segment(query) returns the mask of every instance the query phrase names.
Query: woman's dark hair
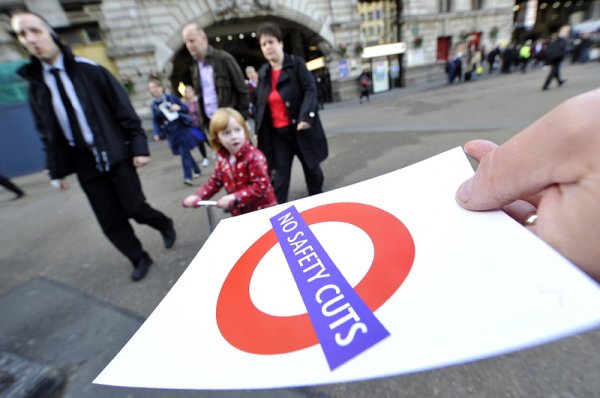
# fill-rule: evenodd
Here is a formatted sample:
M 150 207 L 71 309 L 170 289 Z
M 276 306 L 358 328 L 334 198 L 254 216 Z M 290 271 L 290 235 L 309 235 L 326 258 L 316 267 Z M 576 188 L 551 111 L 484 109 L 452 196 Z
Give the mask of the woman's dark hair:
M 271 22 L 267 22 L 260 25 L 257 30 L 257 39 L 260 40 L 261 36 L 266 35 L 274 37 L 280 42 L 284 41 L 283 40 L 283 36 L 281 31 L 279 27 L 275 24 Z

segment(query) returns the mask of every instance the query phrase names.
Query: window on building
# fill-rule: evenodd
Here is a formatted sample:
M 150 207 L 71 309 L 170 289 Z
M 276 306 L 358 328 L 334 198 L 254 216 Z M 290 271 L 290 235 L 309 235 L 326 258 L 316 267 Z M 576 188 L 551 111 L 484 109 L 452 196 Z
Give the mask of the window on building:
M 84 40 L 82 36 L 82 31 L 78 29 L 74 30 L 64 31 L 59 32 L 59 34 L 62 40 L 71 46 L 73 45 L 80 44 L 84 42 Z
M 439 12 L 444 13 L 453 11 L 452 10 L 452 0 L 438 0 L 439 8 Z
M 86 5 L 88 5 L 99 4 L 103 2 L 100 0 L 59 0 L 63 10 L 68 11 L 82 11 Z
M 375 12 L 374 16 L 376 20 L 378 20 L 382 19 L 382 13 L 380 9 L 376 9 L 378 10 L 375 10 Z
M 98 26 L 89 24 L 91 25 L 84 26 L 77 28 L 72 28 L 62 29 L 58 32 L 61 38 L 65 42 L 70 45 L 85 44 L 89 43 L 102 41 L 100 30 Z
M 85 28 L 85 31 L 87 35 L 87 40 L 90 42 L 97 42 L 102 41 L 100 30 L 98 26 L 90 26 Z
M 484 5 L 484 0 L 472 0 L 472 9 L 475 10 L 479 10 L 483 9 Z

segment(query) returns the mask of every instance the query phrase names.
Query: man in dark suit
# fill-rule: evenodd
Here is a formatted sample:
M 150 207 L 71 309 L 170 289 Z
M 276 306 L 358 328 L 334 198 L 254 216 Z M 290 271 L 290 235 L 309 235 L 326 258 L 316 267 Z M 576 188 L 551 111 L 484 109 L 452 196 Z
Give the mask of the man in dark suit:
M 149 151 L 146 136 L 124 88 L 106 69 L 90 60 L 74 56 L 69 48 L 61 43 L 50 25 L 40 15 L 23 11 L 12 14 L 11 23 L 12 28 L 18 39 L 31 55 L 31 61 L 19 69 L 18 73 L 29 82 L 29 101 L 40 136 L 45 148 L 49 173 L 53 186 L 61 190 L 67 189 L 68 185 L 64 179 L 69 174 L 76 173 L 81 186 L 89 201 L 103 231 L 108 238 L 133 264 L 132 280 L 137 281 L 144 277 L 153 261 L 137 239 L 129 222 L 129 218 L 158 230 L 162 235 L 165 247 L 172 248 L 176 236 L 172 220 L 153 208 L 146 201 L 136 169 L 149 163 Z
M 549 73 L 541 90 L 547 90 L 552 80 L 555 78 L 560 88 L 567 80 L 561 78 L 560 73 L 560 66 L 567 52 L 568 45 L 567 41 L 570 31 L 570 27 L 566 25 L 559 30 L 557 37 L 553 37 L 546 47 L 545 53 L 546 59 L 551 68 Z

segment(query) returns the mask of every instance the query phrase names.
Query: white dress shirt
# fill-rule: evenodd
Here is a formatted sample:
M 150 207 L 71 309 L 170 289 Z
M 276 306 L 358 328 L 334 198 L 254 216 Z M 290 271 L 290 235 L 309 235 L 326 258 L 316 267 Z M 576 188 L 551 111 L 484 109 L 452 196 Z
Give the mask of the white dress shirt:
M 94 145 L 94 137 L 91 129 L 88 123 L 84 112 L 71 80 L 65 71 L 63 54 L 60 54 L 54 65 L 49 65 L 43 62 L 43 75 L 44 81 L 50 90 L 52 98 L 52 104 L 59 123 L 67 140 L 71 146 L 75 146 L 75 143 L 66 111 L 61 99 L 54 75 L 52 75 L 51 70 L 53 68 L 59 69 L 59 73 L 62 83 L 75 111 L 83 136 L 87 144 Z

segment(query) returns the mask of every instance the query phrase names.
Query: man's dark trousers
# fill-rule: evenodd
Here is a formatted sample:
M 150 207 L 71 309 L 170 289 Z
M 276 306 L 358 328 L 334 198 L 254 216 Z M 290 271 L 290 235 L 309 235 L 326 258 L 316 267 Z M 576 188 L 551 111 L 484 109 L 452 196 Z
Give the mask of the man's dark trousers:
M 80 184 L 86 195 L 104 233 L 113 244 L 134 264 L 147 254 L 143 249 L 129 222 L 129 217 L 141 224 L 146 224 L 159 231 L 164 231 L 170 227 L 171 221 L 167 216 L 151 207 L 146 201 L 137 172 L 130 159 L 112 166 L 108 172 L 99 172 L 96 168 L 96 163 L 90 150 L 73 149 L 74 162 Z
M 20 188 L 13 183 L 6 177 L 0 174 L 0 185 L 4 187 L 8 190 L 16 194 L 17 195 L 23 195 L 24 193 Z
M 558 84 L 562 85 L 563 82 L 560 77 L 560 67 L 561 61 L 556 61 L 551 63 L 551 70 L 547 78 L 543 87 L 544 90 L 546 90 L 554 77 L 556 79 Z

